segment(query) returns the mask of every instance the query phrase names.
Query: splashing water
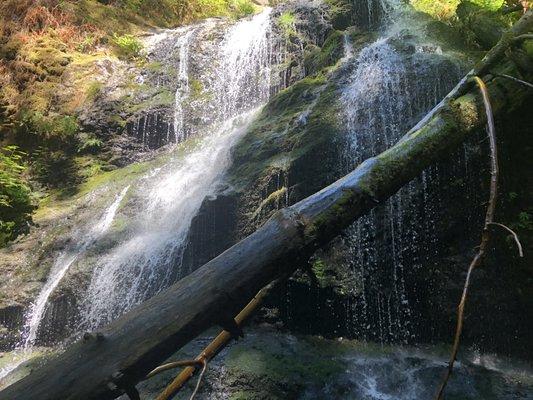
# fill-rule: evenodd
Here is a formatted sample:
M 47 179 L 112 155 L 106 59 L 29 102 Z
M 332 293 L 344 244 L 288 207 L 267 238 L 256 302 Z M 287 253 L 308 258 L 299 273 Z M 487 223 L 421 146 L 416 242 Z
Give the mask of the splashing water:
M 84 326 L 95 328 L 104 324 L 165 288 L 182 275 L 180 269 L 181 259 L 192 219 L 197 213 L 204 199 L 215 192 L 217 182 L 229 164 L 230 160 L 230 150 L 245 130 L 246 124 L 254 114 L 253 112 L 240 118 L 230 119 L 214 134 L 203 139 L 198 148 L 182 160 L 177 159 L 148 175 L 136 190 L 136 196 L 144 203 L 142 213 L 136 216 L 135 226 L 127 239 L 115 248 L 99 261 L 90 284 L 83 307 Z
M 269 98 L 271 82 L 271 57 L 272 51 L 271 38 L 271 23 L 270 19 L 271 9 L 267 9 L 252 19 L 243 21 L 235 26 L 224 39 L 220 56 L 219 74 L 214 85 L 217 98 L 220 102 L 217 110 L 220 121 L 235 116 L 244 107 L 256 107 L 265 102 Z

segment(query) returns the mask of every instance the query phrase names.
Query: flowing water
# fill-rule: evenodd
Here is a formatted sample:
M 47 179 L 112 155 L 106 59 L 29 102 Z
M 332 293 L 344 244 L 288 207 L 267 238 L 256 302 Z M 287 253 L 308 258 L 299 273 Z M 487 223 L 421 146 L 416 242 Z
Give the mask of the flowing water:
M 109 322 L 116 317 L 170 285 L 174 281 L 183 276 L 180 266 L 190 224 L 200 207 L 204 198 L 216 192 L 216 183 L 223 174 L 230 161 L 230 149 L 245 130 L 246 122 L 253 116 L 253 112 L 237 118 L 229 119 L 213 134 L 203 138 L 197 148 L 182 160 L 178 158 L 169 162 L 159 169 L 152 172 L 136 185 L 132 201 L 138 201 L 142 206 L 141 213 L 133 216 L 134 220 L 126 239 L 98 260 L 90 285 L 82 305 L 82 314 L 86 327 L 94 329 Z
M 78 333 L 86 329 L 97 329 L 168 286 L 187 273 L 181 266 L 191 224 L 206 198 L 216 194 L 220 182 L 231 161 L 231 150 L 245 132 L 257 109 L 267 101 L 274 88 L 272 65 L 284 60 L 275 50 L 270 8 L 261 13 L 231 25 L 217 43 L 207 62 L 202 62 L 198 51 L 215 22 L 163 32 L 150 38 L 152 53 L 167 56 L 167 47 L 171 44 L 176 80 L 162 81 L 160 85 L 172 85 L 175 101 L 168 124 L 164 125 L 158 114 L 140 116 L 131 130 L 147 146 L 174 143 L 173 149 L 165 154 L 165 162 L 152 168 L 131 184 L 120 188 L 95 225 L 72 232 L 77 242 L 58 255 L 46 283 L 28 313 L 22 341 L 22 355 L 17 362 L 0 371 L 0 377 L 16 367 L 38 340 L 50 298 L 73 266 L 82 265 L 93 273 L 79 305 Z M 366 11 L 355 18 L 365 27 L 382 26 L 381 37 L 356 54 L 346 34 L 344 63 L 349 71 L 340 94 L 346 133 L 345 145 L 339 162 L 346 173 L 365 159 L 377 154 L 393 144 L 452 87 L 460 75 L 461 68 L 437 46 L 425 42 L 422 36 L 393 2 L 370 0 L 362 3 Z M 439 170 L 432 168 L 425 171 L 421 179 L 408 185 L 386 203 L 359 220 L 346 231 L 342 239 L 348 265 L 361 286 L 361 296 L 347 305 L 347 322 L 353 335 L 364 339 L 385 342 L 411 341 L 415 333 L 411 304 L 413 300 L 406 283 L 406 266 L 417 267 L 422 257 L 434 251 L 431 245 L 436 239 L 432 226 L 440 200 L 433 195 Z M 353 392 L 368 399 L 419 398 L 416 366 L 406 371 L 393 370 L 406 376 L 406 391 L 383 390 L 379 384 L 386 361 L 379 360 L 363 366 L 355 360 L 347 360 L 349 376 L 357 376 L 359 384 L 353 384 Z M 300 115 L 299 123 L 305 124 L 314 103 Z M 196 92 L 198 79 L 209 96 L 200 97 Z M 288 189 L 283 204 L 288 206 Z M 278 188 L 290 186 L 285 180 Z
M 194 29 L 188 31 L 179 38 L 176 44 L 179 49 L 179 65 L 178 74 L 179 84 L 175 94 L 174 123 L 175 143 L 179 143 L 185 139 L 184 122 L 184 116 L 183 103 L 188 97 L 190 92 L 188 62 L 190 41 L 195 31 Z
M 347 138 L 342 160 L 345 172 L 350 171 L 364 160 L 378 154 L 396 143 L 407 130 L 448 92 L 461 75 L 461 68 L 452 58 L 444 55 L 439 47 L 425 42 L 412 20 L 402 14 L 398 6 L 389 4 L 387 14 L 386 29 L 379 39 L 367 46 L 355 57 L 346 56 L 345 62 L 351 65 L 352 71 L 342 91 L 341 102 L 343 106 Z M 425 256 L 433 255 L 431 247 L 423 248 L 422 243 L 426 244 L 435 239 L 432 222 L 435 217 L 433 208 L 438 207 L 438 198 L 430 195 L 428 186 L 433 184 L 439 172 L 434 167 L 424 171 L 421 179 L 410 183 L 383 205 L 358 221 L 348 229 L 343 239 L 349 265 L 361 287 L 361 297 L 347 305 L 350 334 L 366 339 L 387 342 L 408 342 L 414 338 L 415 332 L 410 303 L 410 294 L 406 286 L 406 275 L 405 266 L 415 267 L 420 261 L 419 256 L 424 251 Z M 347 55 L 352 52 L 347 42 Z M 369 2 L 370 10 L 375 6 Z
M 82 257 L 86 250 L 103 236 L 109 229 L 113 221 L 121 202 L 129 189 L 128 185 L 117 195 L 112 203 L 105 211 L 96 225 L 88 228 L 88 232 L 77 232 L 76 237 L 77 238 L 76 245 L 62 253 L 57 259 L 51 270 L 48 279 L 37 298 L 34 304 L 30 307 L 25 328 L 24 348 L 28 348 L 34 345 L 36 340 L 39 327 L 47 306 L 49 298 L 69 269 L 69 268 L 78 258 Z
M 68 248 L 61 253 L 52 267 L 48 278 L 41 291 L 27 313 L 25 325 L 22 334 L 22 340 L 16 351 L 13 362 L 0 370 L 0 378 L 5 376 L 30 357 L 38 335 L 40 326 L 48 306 L 50 297 L 72 265 L 109 230 L 114 219 L 116 213 L 130 186 L 126 186 L 120 193 L 116 195 L 112 203 L 103 213 L 96 224 L 80 229 L 76 232 L 76 244 Z
M 209 127 L 213 133 L 202 138 L 197 148 L 184 158 L 172 159 L 162 167 L 153 171 L 135 187 L 137 201 L 144 206 L 128 219 L 133 222 L 126 239 L 98 260 L 88 291 L 82 306 L 84 326 L 95 328 L 110 321 L 129 309 L 150 297 L 183 276 L 180 266 L 190 224 L 205 198 L 215 193 L 220 179 L 230 162 L 230 150 L 243 132 L 251 116 L 250 111 L 268 99 L 270 86 L 270 49 L 268 35 L 270 23 L 270 9 L 250 19 L 242 21 L 230 28 L 222 41 L 218 57 L 221 61 L 211 84 L 215 89 L 217 122 Z M 175 121 L 179 121 L 176 130 L 178 142 L 183 139 L 183 102 L 189 90 L 188 71 L 188 49 L 194 30 L 190 30 L 180 38 L 179 87 L 176 94 Z

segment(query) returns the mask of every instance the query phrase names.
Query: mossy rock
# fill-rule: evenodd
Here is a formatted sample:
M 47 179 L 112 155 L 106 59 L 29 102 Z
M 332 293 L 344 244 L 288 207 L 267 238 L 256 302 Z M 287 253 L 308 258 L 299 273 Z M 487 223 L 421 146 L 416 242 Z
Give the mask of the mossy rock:
M 331 66 L 338 62 L 338 60 L 342 58 L 344 51 L 344 33 L 340 31 L 336 30 L 330 33 L 321 48 L 313 45 L 307 47 L 304 60 L 304 64 L 307 74 L 311 75 L 316 73 L 326 67 Z
M 477 41 L 484 49 L 490 49 L 497 43 L 503 34 L 509 27 L 510 24 L 502 17 L 501 13 L 490 11 L 470 1 L 464 1 L 459 4 L 456 12 L 459 18 L 467 28 L 474 33 Z
M 352 25 L 352 17 L 354 2 L 350 0 L 326 0 L 325 2 L 329 7 L 328 11 L 333 28 L 339 30 L 343 30 L 347 28 Z

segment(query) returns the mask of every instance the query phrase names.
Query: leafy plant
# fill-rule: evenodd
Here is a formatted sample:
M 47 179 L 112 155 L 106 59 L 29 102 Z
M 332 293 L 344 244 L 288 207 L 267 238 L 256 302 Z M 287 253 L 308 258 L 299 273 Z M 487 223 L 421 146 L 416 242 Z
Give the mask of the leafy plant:
M 9 241 L 14 239 L 19 235 L 26 232 L 31 221 L 31 215 L 34 208 L 31 189 L 22 177 L 26 167 L 23 162 L 24 153 L 18 150 L 17 146 L 8 146 L 0 149 L 0 246 L 4 246 Z
M 278 21 L 279 25 L 283 31 L 286 36 L 291 36 L 296 34 L 295 26 L 296 24 L 296 18 L 295 16 L 292 12 L 288 11 L 283 13 L 278 17 Z
M 460 0 L 412 0 L 411 3 L 416 10 L 426 13 L 437 19 L 442 20 L 446 20 L 452 18 L 455 14 L 456 9 L 460 2 Z
M 62 141 L 68 140 L 79 131 L 79 126 L 76 118 L 68 115 L 45 115 L 40 112 L 36 112 L 26 111 L 21 114 L 22 125 L 30 132 L 37 135 L 42 139 L 52 139 Z
M 96 138 L 89 138 L 82 143 L 78 150 L 78 153 L 87 154 L 85 153 L 93 154 L 97 153 L 103 146 L 103 142 L 100 139 Z
M 142 43 L 134 36 L 129 34 L 121 35 L 114 34 L 113 39 L 113 43 L 115 44 L 118 57 L 125 59 L 134 59 L 139 57 L 143 49 Z
M 256 8 L 253 3 L 248 0 L 233 0 L 231 6 L 233 12 L 233 16 L 236 18 L 241 18 L 250 15 L 254 14 L 256 10 Z

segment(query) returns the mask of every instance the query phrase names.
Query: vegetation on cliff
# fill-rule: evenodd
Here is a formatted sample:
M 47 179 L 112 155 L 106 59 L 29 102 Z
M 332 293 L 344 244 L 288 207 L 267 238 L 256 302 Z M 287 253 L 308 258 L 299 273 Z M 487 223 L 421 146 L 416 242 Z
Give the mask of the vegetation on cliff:
M 86 132 L 79 120 L 80 110 L 98 101 L 104 85 L 98 74 L 98 66 L 107 59 L 134 65 L 143 65 L 142 55 L 143 45 L 138 35 L 154 27 L 173 27 L 214 16 L 237 18 L 254 13 L 257 7 L 249 0 L 124 0 L 108 1 L 84 0 L 80 1 L 58 0 L 5 0 L 0 5 L 0 145 L 7 146 L 16 145 L 21 152 L 10 146 L 3 151 L 0 166 L 2 177 L 0 220 L 2 225 L 0 245 L 24 232 L 30 219 L 33 202 L 37 203 L 39 193 L 59 189 L 65 194 L 73 193 L 80 182 L 102 170 L 104 162 L 98 158 L 106 144 L 91 132 Z M 123 125 L 117 115 L 109 115 Z M 37 193 L 31 200 L 31 191 Z

